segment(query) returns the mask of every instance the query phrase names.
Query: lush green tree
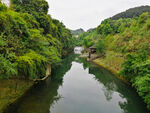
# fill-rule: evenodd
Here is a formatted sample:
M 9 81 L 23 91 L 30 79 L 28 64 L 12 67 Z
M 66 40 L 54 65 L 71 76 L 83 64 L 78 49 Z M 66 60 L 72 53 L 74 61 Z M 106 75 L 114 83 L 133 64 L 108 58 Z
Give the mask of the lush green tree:
M 143 14 L 138 10 L 142 15 L 138 14 L 137 17 L 131 18 L 127 18 L 130 14 L 125 17 L 120 17 L 117 19 L 107 19 L 102 22 L 94 31 L 90 32 L 86 32 L 80 35 L 79 39 L 84 42 L 82 43 L 86 48 L 91 47 L 87 45 L 91 45 L 90 41 L 97 48 L 97 52 L 100 53 L 108 52 L 108 56 L 109 56 L 109 52 L 110 50 L 113 55 L 118 54 L 116 57 L 120 57 L 124 58 L 122 66 L 117 68 L 121 68 L 120 73 L 123 77 L 131 83 L 136 89 L 138 93 L 144 100 L 147 104 L 149 110 L 150 108 L 150 89 L 149 85 L 150 77 L 149 78 L 150 72 L 150 45 L 149 47 L 150 41 L 150 14 L 148 13 L 143 13 Z
M 87 48 L 88 48 L 93 45 L 93 42 L 90 38 L 90 36 L 88 36 L 84 38 L 83 43 L 86 49 Z
M 62 55 L 68 54 L 68 52 L 72 51 L 74 41 L 71 34 L 71 31 L 65 27 L 62 23 L 57 20 L 51 18 L 51 16 L 47 14 L 48 10 L 48 3 L 44 0 L 12 0 L 11 7 L 11 9 L 9 9 L 4 5 L 0 3 L 0 27 L 1 25 L 0 32 L 0 55 L 1 59 L 0 64 L 2 65 L 0 69 L 0 74 L 3 75 L 7 75 L 5 76 L 0 76 L 1 77 L 9 77 L 13 75 L 21 75 L 17 77 L 23 77 L 33 79 L 40 78 L 44 76 L 47 65 L 52 64 L 59 62 Z
M 149 67 L 144 67 L 145 66 L 146 56 L 145 54 L 140 54 L 136 55 L 128 54 L 126 57 L 126 61 L 123 63 L 122 68 L 121 74 L 125 76 L 125 78 L 126 78 L 130 80 L 134 79 L 132 80 L 136 79 L 134 78 L 140 75 L 144 76 L 147 72 L 148 70 L 149 69 L 145 69 Z M 143 69 L 142 67 L 143 66 Z
M 14 10 L 15 8 L 15 11 L 25 13 L 34 14 L 35 12 L 38 13 L 42 13 L 47 14 L 48 10 L 49 7 L 47 2 L 44 0 L 11 0 L 12 4 L 11 6 Z
M 0 78 L 9 78 L 10 76 L 17 75 L 18 74 L 17 69 L 17 64 L 15 63 L 13 63 L 7 59 L 2 55 L 0 53 Z
M 136 81 L 135 81 L 134 85 L 137 89 L 138 93 L 144 100 L 147 104 L 148 109 L 150 109 L 150 74 L 147 74 L 147 75 L 143 77 L 141 76 L 136 77 Z
M 101 39 L 100 38 L 96 44 L 97 53 L 102 55 L 106 49 L 106 44 L 105 46 L 104 40 Z
M 120 14 L 115 15 L 112 17 L 111 18 L 111 19 L 116 20 L 120 19 L 121 18 L 132 18 L 137 17 L 144 13 L 145 12 L 150 12 L 150 6 L 138 6 L 140 7 L 131 8 L 127 10 L 124 12 L 118 13 Z
M 138 54 L 134 55 L 128 54 L 126 58 L 126 61 L 123 63 L 122 68 L 121 74 L 126 78 L 130 80 L 132 84 L 136 87 L 138 93 L 144 100 L 147 104 L 148 108 L 150 109 L 150 81 L 150 60 L 147 60 L 146 55 L 144 54 Z

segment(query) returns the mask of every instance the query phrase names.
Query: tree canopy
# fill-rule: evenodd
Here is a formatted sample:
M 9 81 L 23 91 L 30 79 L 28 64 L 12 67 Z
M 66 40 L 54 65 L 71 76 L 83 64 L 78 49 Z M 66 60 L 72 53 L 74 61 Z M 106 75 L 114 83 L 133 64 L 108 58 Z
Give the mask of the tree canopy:
M 121 18 L 131 18 L 140 16 L 142 13 L 146 12 L 150 12 L 150 6 L 146 5 L 148 6 L 143 6 L 132 8 L 129 9 L 124 12 L 122 12 L 118 14 L 117 14 L 110 18 L 110 19 L 115 20 L 117 20 Z
M 132 85 L 136 88 L 138 93 L 144 100 L 147 104 L 148 109 L 150 109 L 150 86 L 149 82 L 150 80 L 150 67 L 150 45 L 149 47 L 150 41 L 150 13 L 146 12 L 135 18 L 122 18 L 114 20 L 109 18 L 110 19 L 105 19 L 96 29 L 90 32 L 87 32 L 83 33 L 79 36 L 79 40 L 81 40 L 85 48 L 87 48 L 90 46 L 95 46 L 97 50 L 97 54 L 101 54 L 106 53 L 109 51 L 113 53 L 117 53 L 122 55 L 125 58 L 121 67 L 118 67 L 122 70 L 119 70 L 121 75 L 127 80 L 132 83 Z M 107 60 L 107 55 L 106 58 L 105 60 Z
M 44 76 L 45 76 L 45 74 L 46 68 L 48 64 L 53 64 L 59 62 L 61 58 L 61 56 L 65 55 L 73 49 L 73 42 L 72 38 L 71 31 L 65 27 L 62 23 L 55 19 L 52 19 L 50 15 L 46 13 L 48 13 L 48 7 L 49 9 L 48 3 L 44 0 L 12 0 L 11 2 L 11 6 L 12 7 L 8 8 L 0 2 L 0 27 L 1 25 L 0 32 L 0 62 L 1 66 L 0 71 L 0 78 L 8 78 L 14 76 L 12 75 L 16 76 L 31 79 L 40 78 Z

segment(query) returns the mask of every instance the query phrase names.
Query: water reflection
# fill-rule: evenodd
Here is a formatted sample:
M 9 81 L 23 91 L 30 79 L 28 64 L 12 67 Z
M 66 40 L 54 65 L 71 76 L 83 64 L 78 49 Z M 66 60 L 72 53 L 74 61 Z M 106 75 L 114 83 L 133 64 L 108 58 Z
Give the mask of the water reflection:
M 50 78 L 44 82 L 39 84 L 33 88 L 19 104 L 15 110 L 8 113 L 148 113 L 145 106 L 142 101 L 132 88 L 124 84 L 113 76 L 111 73 L 104 69 L 96 66 L 88 62 L 84 59 L 79 58 L 78 55 L 71 55 L 61 63 L 54 67 L 51 79 Z
M 102 68 L 98 68 L 98 67 L 93 66 L 89 68 L 89 73 L 93 74 L 95 75 L 95 79 L 97 80 L 104 85 L 103 89 L 106 99 L 109 101 L 113 99 L 115 93 L 116 95 L 116 93 L 125 101 L 118 101 L 118 104 L 122 110 L 123 113 L 149 113 L 146 108 L 145 106 L 146 106 L 143 102 L 143 100 L 139 97 L 134 89 L 127 85 L 122 83 L 121 81 L 114 77 L 111 73 L 106 70 Z M 105 76 L 102 75 L 107 75 Z

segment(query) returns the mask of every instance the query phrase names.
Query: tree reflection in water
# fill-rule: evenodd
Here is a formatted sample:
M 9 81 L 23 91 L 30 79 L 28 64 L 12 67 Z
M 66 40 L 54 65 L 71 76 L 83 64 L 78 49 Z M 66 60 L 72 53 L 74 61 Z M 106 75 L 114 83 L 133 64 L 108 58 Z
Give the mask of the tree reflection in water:
M 69 72 L 72 68 L 72 63 L 75 64 L 76 69 L 81 68 L 79 71 L 82 70 L 82 73 L 87 75 L 88 76 L 81 75 L 78 76 L 80 77 L 76 80 L 81 80 L 81 82 L 86 81 L 85 79 L 89 77 L 91 77 L 91 81 L 95 84 L 95 82 L 100 86 L 99 89 L 95 88 L 95 86 L 94 86 L 92 91 L 93 91 L 104 94 L 104 97 L 95 98 L 98 100 L 99 99 L 101 100 L 95 102 L 99 102 L 102 104 L 109 104 L 108 107 L 110 107 L 111 110 L 115 109 L 115 108 L 112 107 L 118 107 L 120 108 L 116 108 L 117 111 L 118 109 L 122 109 L 122 113 L 148 113 L 142 101 L 134 90 L 129 86 L 123 83 L 115 77 L 110 72 L 91 63 L 86 61 L 87 60 L 79 57 L 78 56 L 80 55 L 70 55 L 69 57 L 65 59 L 59 64 L 53 67 L 52 75 L 51 78 L 50 78 L 43 82 L 36 85 L 35 86 L 18 104 L 14 111 L 10 111 L 7 113 L 50 113 L 50 109 L 56 107 L 55 105 L 61 101 L 63 97 L 62 96 L 60 92 L 59 94 L 59 90 L 65 90 L 61 87 L 64 87 L 64 75 Z M 86 94 L 89 92 L 89 95 L 91 94 L 89 90 L 84 90 L 88 87 L 85 83 L 86 88 L 81 84 L 78 84 L 78 81 L 71 80 L 71 81 L 75 82 L 68 85 L 76 86 L 77 83 L 79 87 L 75 87 L 78 88 L 85 88 L 83 90 L 87 91 Z M 94 111 L 94 109 L 100 110 L 99 109 L 99 105 L 94 105 L 92 109 Z M 76 100 L 82 100 L 83 95 L 75 97 Z M 117 102 L 115 106 L 109 106 L 111 102 L 113 103 Z M 86 110 L 81 107 L 82 108 L 78 111 Z M 108 108 L 103 108 L 105 112 L 106 109 L 110 109 Z M 88 97 L 88 101 L 91 102 L 91 101 Z M 87 106 L 92 104 L 85 103 L 87 104 Z M 81 93 L 82 95 L 83 91 L 77 93 Z M 116 113 L 115 110 L 113 112 L 111 113 Z M 64 104 L 68 105 L 69 104 L 63 103 Z M 76 67 L 76 66 L 80 66 L 81 67 Z M 77 73 L 79 74 L 81 73 L 80 72 Z M 93 112 L 93 113 L 97 113 L 97 112 Z M 73 71 L 70 72 L 74 72 L 74 69 Z M 81 79 L 80 76 L 83 78 Z M 71 90 L 74 91 L 74 89 Z M 103 98 L 106 97 L 106 99 Z M 60 106 L 63 107 L 63 105 Z M 89 113 L 89 111 L 86 112 Z M 75 73 L 74 76 L 76 75 Z M 74 93 L 73 96 L 74 97 Z M 89 96 L 85 95 L 85 96 Z
M 138 111 L 140 113 L 148 113 L 148 112 L 145 108 L 145 106 L 143 109 L 143 104 L 144 104 L 142 99 L 138 96 L 135 90 L 128 85 L 123 83 L 115 77 L 113 77 L 115 76 L 111 74 L 113 73 L 108 72 L 106 69 L 100 68 L 94 65 L 93 65 L 89 67 L 89 73 L 90 73 L 94 75 L 95 75 L 95 79 L 97 80 L 104 85 L 103 89 L 104 93 L 105 96 L 108 101 L 111 101 L 112 97 L 114 93 L 119 93 L 120 97 L 124 99 L 124 101 L 118 102 L 118 104 L 123 111 L 123 113 L 137 113 L 134 111 Z M 136 107 L 139 106 L 139 108 Z

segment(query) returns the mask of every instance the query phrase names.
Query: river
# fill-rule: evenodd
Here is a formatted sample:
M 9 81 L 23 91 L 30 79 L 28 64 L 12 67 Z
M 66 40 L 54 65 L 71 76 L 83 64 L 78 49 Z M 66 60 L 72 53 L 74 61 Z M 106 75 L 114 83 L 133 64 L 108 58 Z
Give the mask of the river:
M 74 54 L 67 57 L 59 64 L 53 68 L 52 75 L 49 79 L 34 86 L 32 90 L 28 92 L 26 96 L 20 101 L 16 108 L 8 113 L 149 113 L 146 108 L 146 106 L 141 98 L 137 94 L 135 90 L 121 81 L 114 77 L 110 72 L 87 61 Z

